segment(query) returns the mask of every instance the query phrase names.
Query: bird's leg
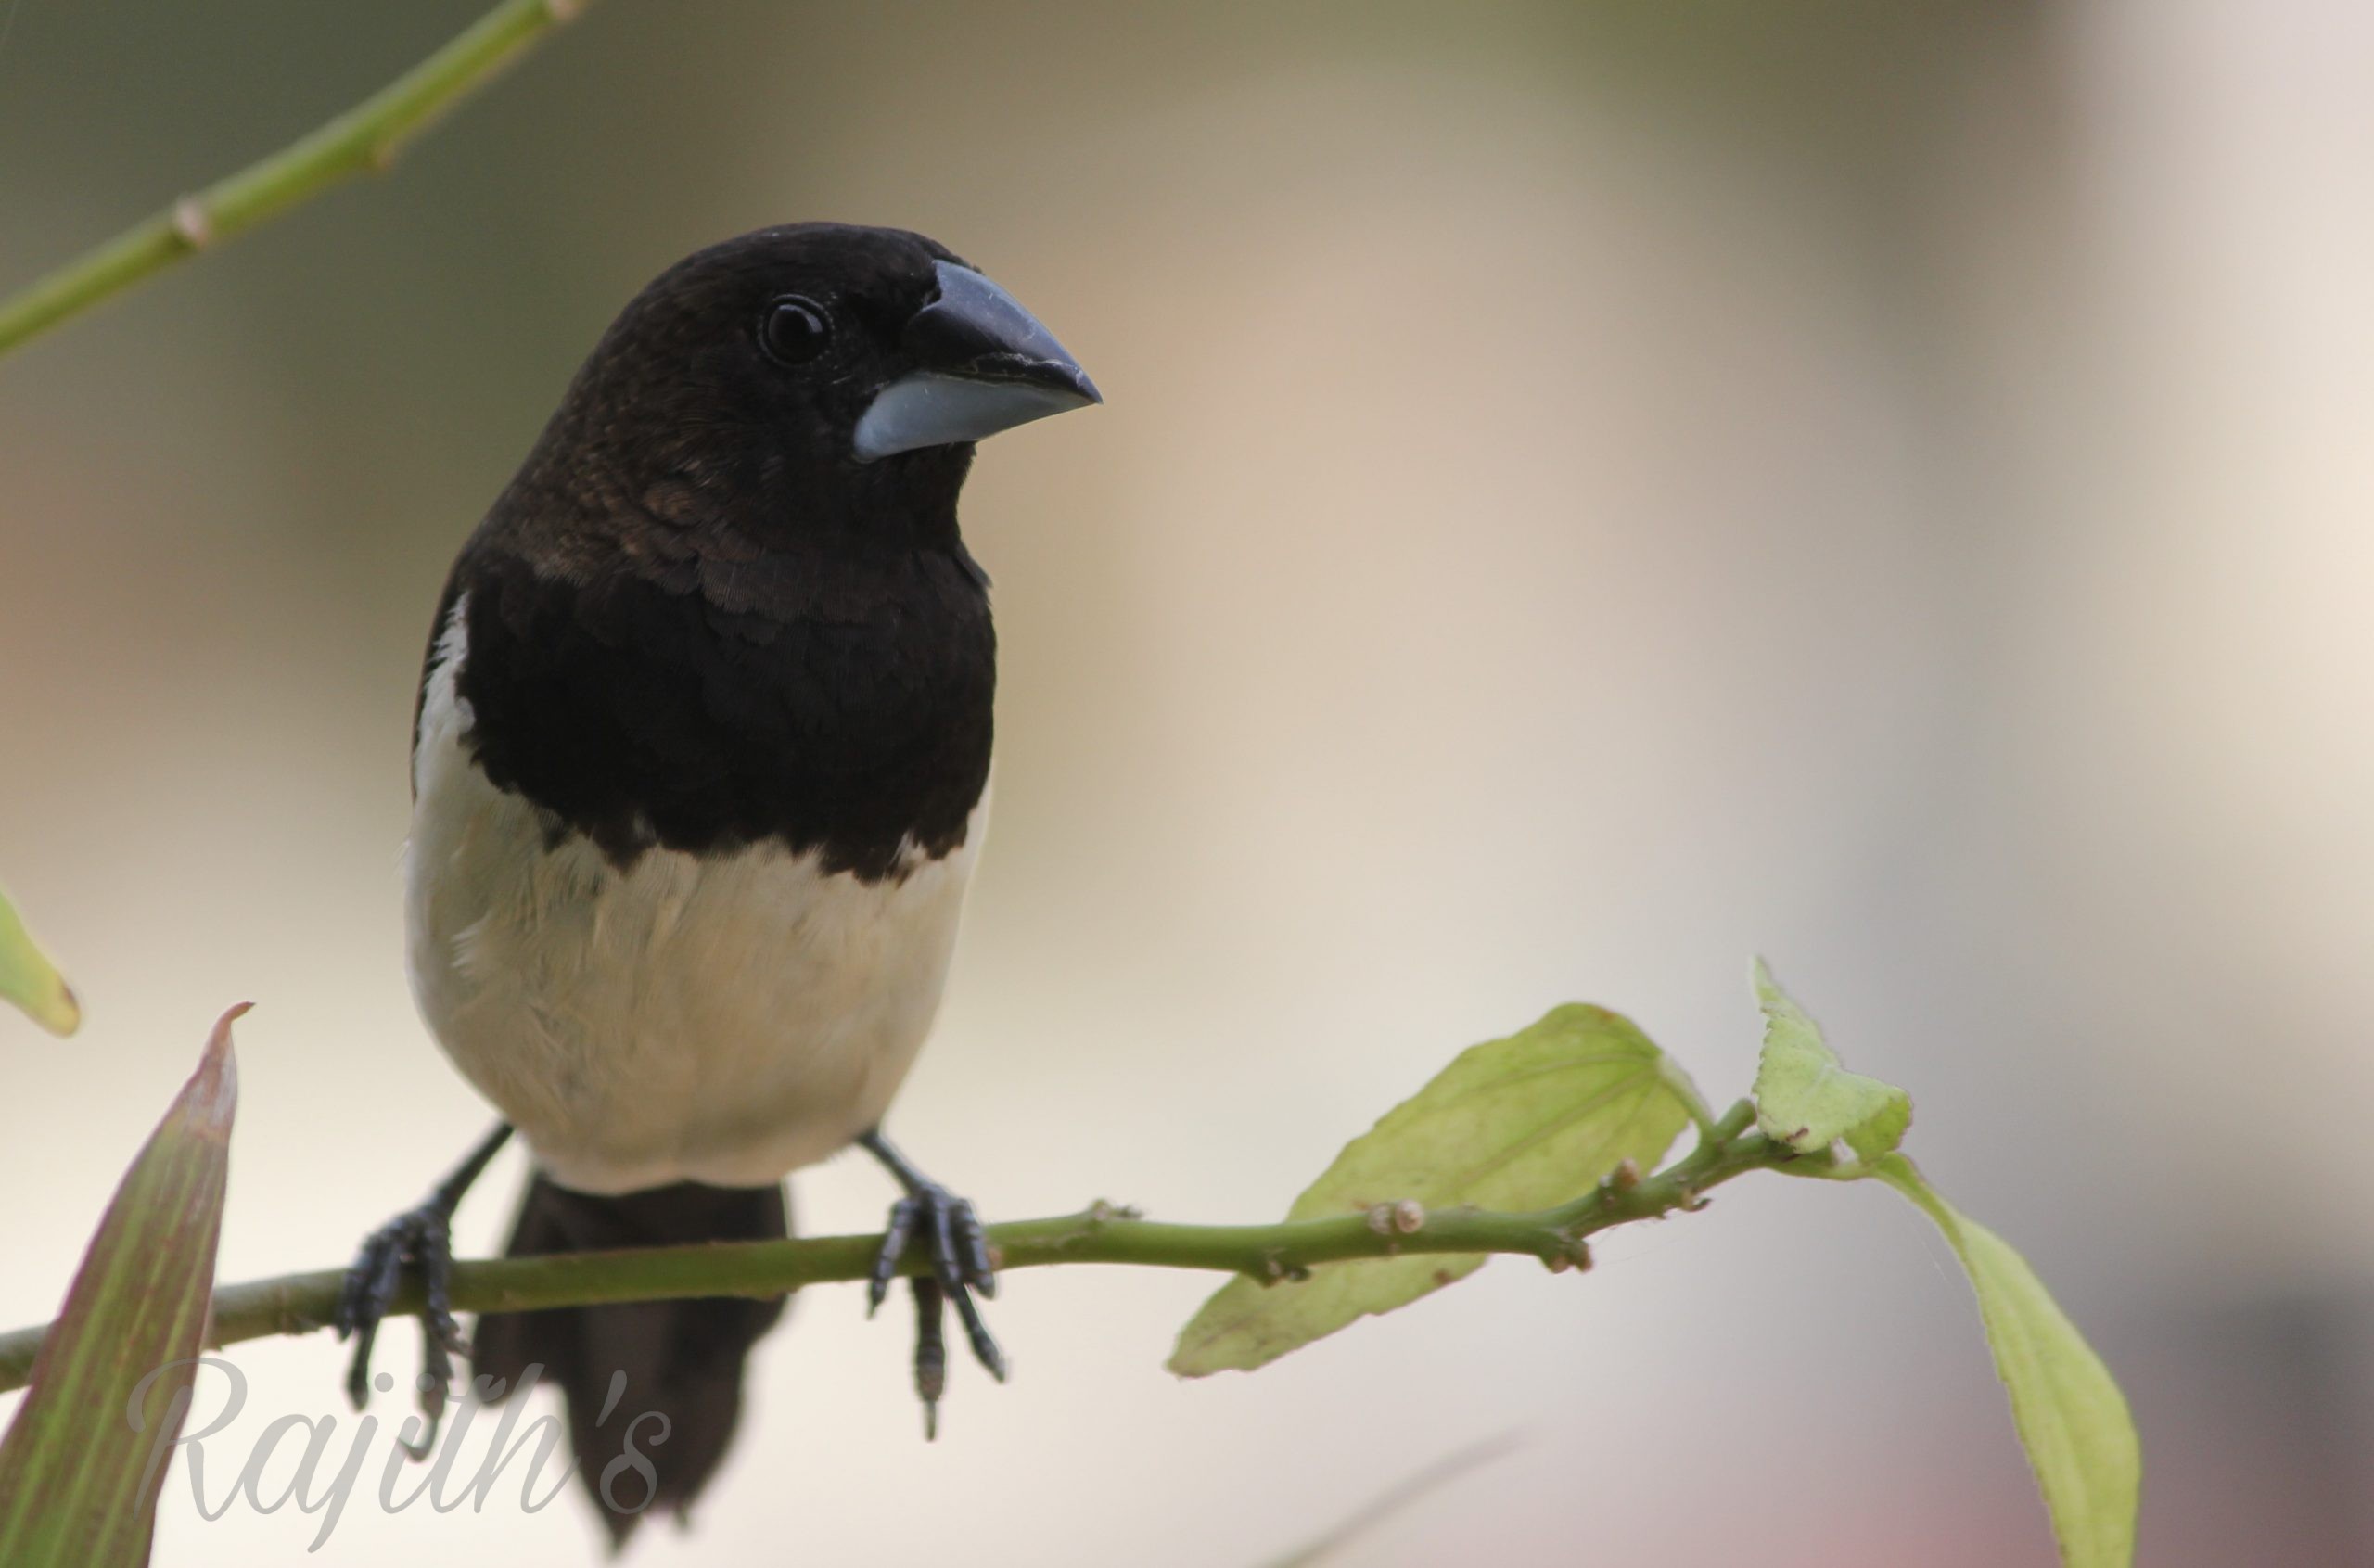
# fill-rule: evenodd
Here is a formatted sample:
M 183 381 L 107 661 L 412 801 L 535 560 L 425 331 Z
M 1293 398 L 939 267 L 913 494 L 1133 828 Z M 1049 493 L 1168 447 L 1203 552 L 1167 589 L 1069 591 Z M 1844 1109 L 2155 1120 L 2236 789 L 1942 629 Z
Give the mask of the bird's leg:
M 452 1266 L 450 1222 L 461 1198 L 512 1134 L 508 1123 L 497 1125 L 418 1206 L 402 1213 L 367 1237 L 346 1275 L 333 1320 L 339 1339 L 358 1338 L 346 1385 L 356 1409 L 364 1407 L 370 1390 L 370 1360 L 378 1326 L 394 1301 L 407 1263 L 421 1268 L 425 1291 L 424 1364 L 419 1404 L 428 1427 L 414 1448 L 418 1458 L 432 1445 L 453 1374 L 452 1357 L 468 1353 L 452 1312 L 449 1294 Z
M 869 1283 L 869 1315 L 884 1302 L 905 1252 L 917 1243 L 926 1249 L 932 1268 L 913 1281 L 917 1314 L 915 1383 L 925 1408 L 926 1438 L 936 1435 L 937 1406 L 945 1379 L 942 1305 L 953 1302 L 976 1359 L 1000 1382 L 1006 1376 L 1005 1359 L 982 1319 L 974 1296 L 994 1297 L 996 1285 L 985 1233 L 972 1204 L 927 1179 L 876 1130 L 865 1132 L 857 1141 L 898 1179 L 905 1194 L 893 1205 Z

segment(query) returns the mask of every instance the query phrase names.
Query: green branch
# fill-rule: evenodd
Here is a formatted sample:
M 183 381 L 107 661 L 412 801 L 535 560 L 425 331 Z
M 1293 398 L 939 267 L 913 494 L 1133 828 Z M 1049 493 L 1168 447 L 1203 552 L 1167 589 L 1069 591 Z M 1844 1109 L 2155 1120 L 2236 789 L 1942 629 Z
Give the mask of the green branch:
M 1534 1256 L 1554 1269 L 1589 1266 L 1588 1238 L 1610 1227 L 1703 1206 L 1702 1192 L 1740 1174 L 1804 1159 L 1743 1127 L 1749 1114 L 1742 1104 L 1685 1158 L 1652 1177 L 1621 1170 L 1578 1199 L 1547 1210 L 1512 1214 L 1458 1208 L 1423 1214 L 1412 1205 L 1382 1205 L 1368 1213 L 1265 1225 L 1194 1225 L 1150 1221 L 1101 1203 L 1079 1215 L 991 1226 L 988 1232 L 1002 1269 L 1090 1263 L 1217 1270 L 1272 1281 L 1299 1277 L 1314 1266 L 1345 1260 L 1424 1254 L 1514 1254 Z M 457 1264 L 451 1292 L 456 1310 L 491 1312 L 707 1296 L 772 1297 L 804 1285 L 866 1279 L 881 1238 L 851 1235 L 764 1243 L 729 1243 L 488 1260 Z M 327 1270 L 219 1288 L 208 1344 L 222 1346 L 274 1334 L 305 1334 L 329 1325 L 343 1273 Z M 0 1393 L 25 1386 L 47 1325 L 0 1335 Z M 416 1282 L 408 1284 L 391 1315 L 417 1316 L 422 1306 Z M 924 1266 L 911 1256 L 905 1272 Z
M 370 98 L 272 156 L 176 203 L 0 303 L 0 354 L 178 261 L 288 210 L 347 178 L 388 168 L 405 145 L 467 94 L 485 83 L 555 25 L 573 19 L 586 0 L 505 0 L 445 46 Z

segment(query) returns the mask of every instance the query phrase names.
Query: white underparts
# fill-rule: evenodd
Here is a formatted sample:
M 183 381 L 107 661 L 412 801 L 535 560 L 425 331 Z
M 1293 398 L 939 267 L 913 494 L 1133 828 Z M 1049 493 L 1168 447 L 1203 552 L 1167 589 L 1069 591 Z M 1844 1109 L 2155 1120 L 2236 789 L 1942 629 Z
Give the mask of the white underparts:
M 958 849 L 871 885 L 772 843 L 708 858 L 652 848 L 622 873 L 581 835 L 552 837 L 548 814 L 490 784 L 468 754 L 469 708 L 455 690 L 465 649 L 465 601 L 456 603 L 431 657 L 414 763 L 415 807 L 405 871 L 409 969 L 415 996 L 431 1030 L 463 1073 L 517 1127 L 553 1179 L 583 1192 L 619 1192 L 684 1180 L 759 1186 L 834 1153 L 879 1120 L 913 1061 L 938 1007 L 988 806 L 986 793 Z

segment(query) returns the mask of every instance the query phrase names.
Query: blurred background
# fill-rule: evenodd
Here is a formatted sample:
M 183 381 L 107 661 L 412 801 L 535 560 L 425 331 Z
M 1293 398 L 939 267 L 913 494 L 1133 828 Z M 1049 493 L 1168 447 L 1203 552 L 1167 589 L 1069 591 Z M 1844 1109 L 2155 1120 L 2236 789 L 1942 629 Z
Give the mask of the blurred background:
M 2142 1561 L 2160 1566 L 2374 1562 L 2374 1175 L 2347 1111 L 2374 1092 L 2364 991 L 2374 918 L 2374 12 L 2344 0 L 1758 5 L 818 6 L 606 0 L 376 182 L 350 187 L 0 362 L 0 873 L 87 1000 L 85 1032 L 61 1044 L 7 1018 L 4 1320 L 48 1317 L 110 1188 L 226 1003 L 250 998 L 223 1276 L 327 1267 L 449 1166 L 488 1118 L 417 1026 L 401 972 L 397 882 L 415 674 L 442 570 L 614 310 L 680 253 L 764 223 L 823 216 L 919 227 L 966 253 L 1040 313 L 1096 374 L 1110 405 L 989 443 L 965 497 L 968 537 L 996 578 L 1004 656 L 997 813 L 943 1022 L 893 1122 L 900 1141 L 997 1217 L 1064 1212 L 1101 1195 L 1180 1219 L 1263 1218 L 1456 1049 L 1580 998 L 1628 1011 L 1726 1101 L 1753 1070 L 1749 955 L 1766 952 L 1855 1064 L 1914 1090 L 1913 1150 L 1947 1194 L 2022 1244 L 2129 1389 L 2147 1445 Z M 1508 1433 L 1517 1447 L 1342 1546 L 1341 1564 L 1631 1562 L 1965 1568 L 2049 1562 L 2052 1549 L 1960 1277 L 1927 1224 L 1888 1192 L 1756 1180 L 1700 1217 L 1614 1237 L 1583 1280 L 1503 1261 L 1460 1289 L 1246 1375 L 1178 1383 L 1160 1362 L 1211 1279 L 1154 1270 L 1041 1270 L 1010 1278 L 994 1317 L 1017 1372 L 1002 1391 L 964 1365 L 929 1448 L 906 1388 L 904 1323 L 866 1326 L 853 1288 L 815 1290 L 762 1353 L 745 1438 L 690 1535 L 650 1527 L 632 1561 L 1257 1564 L 1334 1527 L 1447 1452 Z M 472 19 L 482 0 L 0 0 L 0 281 L 16 284 L 346 107 Z M 321 1561 L 585 1562 L 599 1535 L 575 1496 L 531 1516 L 504 1489 L 479 1517 L 354 1500 Z M 341 1349 L 321 1336 L 243 1346 L 249 1409 L 211 1449 L 210 1507 L 274 1415 L 338 1411 Z M 297 1561 L 320 1523 L 289 1511 L 201 1520 L 178 1475 L 167 1489 L 160 1563 Z M 848 1160 L 795 1183 L 807 1229 L 877 1226 L 887 1183 Z M 519 1176 L 512 1155 L 463 1213 L 470 1250 L 498 1242 Z

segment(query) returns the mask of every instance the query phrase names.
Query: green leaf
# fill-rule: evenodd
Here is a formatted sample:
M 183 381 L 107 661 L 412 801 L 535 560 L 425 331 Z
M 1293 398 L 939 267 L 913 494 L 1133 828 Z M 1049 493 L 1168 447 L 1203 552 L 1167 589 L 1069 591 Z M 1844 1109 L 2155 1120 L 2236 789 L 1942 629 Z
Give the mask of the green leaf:
M 197 1069 L 122 1179 L 85 1255 L 62 1312 L 42 1343 L 28 1393 L 0 1447 L 0 1561 L 14 1568 L 134 1568 L 147 1562 L 157 1499 L 167 1467 L 161 1460 L 183 1423 L 210 1303 L 237 1084 L 229 1029 L 244 1004 L 218 1021 Z
M 1576 1197 L 1627 1159 L 1646 1167 L 1659 1161 L 1689 1116 L 1661 1068 L 1663 1054 L 1629 1020 L 1601 1008 L 1573 1003 L 1555 1009 L 1524 1032 L 1471 1048 L 1345 1150 L 1292 1206 L 1289 1219 L 1334 1217 L 1412 1198 L 1431 1209 L 1461 1205 L 1506 1210 L 1536 1210 Z M 1233 1280 L 1210 1297 L 1181 1334 L 1168 1369 L 1183 1377 L 1257 1368 L 1367 1315 L 1388 1312 L 1481 1268 L 1485 1257 L 1438 1255 L 1334 1263 L 1318 1267 L 1308 1281 L 1264 1285 L 1245 1277 Z
M 1762 960 L 1756 961 L 1754 984 L 1768 1024 L 1754 1092 L 1759 1128 L 1767 1136 L 1805 1154 L 1819 1152 L 1843 1140 L 1859 1161 L 1869 1164 L 1899 1146 L 1911 1120 L 1911 1101 L 1904 1090 L 1845 1070 L 1812 1019 L 1780 988 Z
M 42 1026 L 59 1036 L 70 1035 L 80 1024 L 80 1011 L 77 999 L 45 953 L 32 938 L 4 892 L 0 894 L 0 998 L 19 1007 Z
M 2141 1469 L 2139 1442 L 2126 1404 L 2112 1377 L 2018 1253 L 1991 1230 L 1960 1215 L 1934 1192 L 1908 1157 L 1893 1154 L 1880 1159 L 1872 1174 L 1899 1191 L 1934 1221 L 1959 1256 L 1973 1285 L 1997 1371 L 2009 1391 L 2014 1420 L 2047 1504 L 2066 1568 L 2126 1568 L 2133 1559 Z

